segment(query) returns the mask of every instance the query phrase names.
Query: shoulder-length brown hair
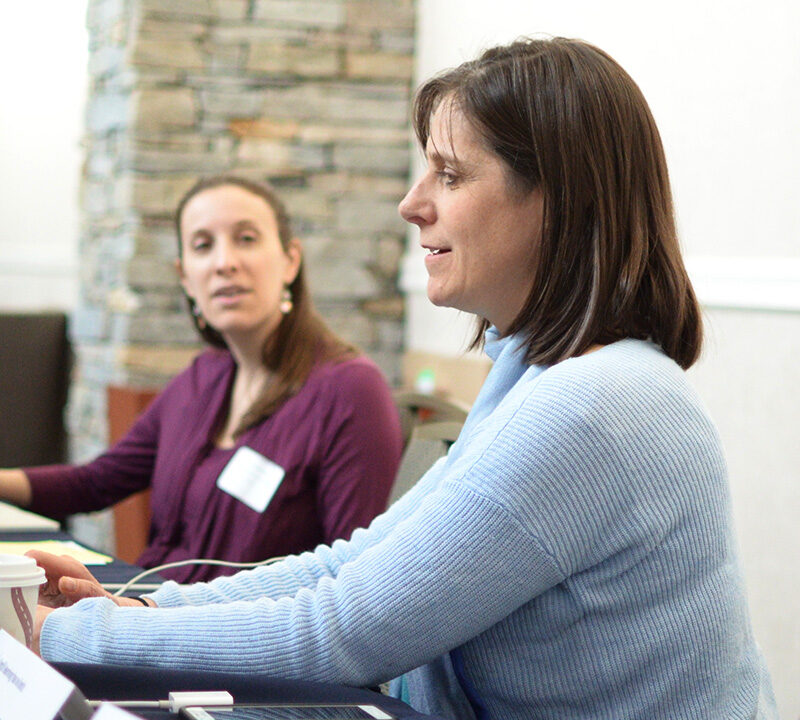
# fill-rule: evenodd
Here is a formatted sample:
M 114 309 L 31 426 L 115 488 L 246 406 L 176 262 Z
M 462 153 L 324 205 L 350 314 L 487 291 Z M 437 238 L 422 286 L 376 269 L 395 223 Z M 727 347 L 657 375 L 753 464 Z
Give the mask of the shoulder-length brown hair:
M 702 345 L 702 325 L 698 304 L 682 260 L 676 232 L 668 174 L 661 139 L 648 106 L 638 86 L 614 60 L 598 48 L 581 41 L 555 38 L 546 40 L 526 39 L 488 50 L 478 58 L 427 81 L 417 92 L 414 108 L 414 129 L 423 148 L 427 144 L 432 114 L 445 99 L 472 124 L 482 141 L 507 165 L 510 190 L 524 193 L 540 188 L 544 199 L 543 232 L 531 271 L 533 284 L 524 306 L 506 332 L 526 337 L 528 363 L 550 364 L 581 354 L 594 344 L 606 344 L 622 338 L 650 338 L 685 369 L 697 359 Z M 481 319 L 472 346 L 479 346 L 488 322 Z
M 317 362 L 342 360 L 359 354 L 356 348 L 334 334 L 315 310 L 305 277 L 304 262 L 301 262 L 297 275 L 289 287 L 292 297 L 293 309 L 283 316 L 277 328 L 266 340 L 262 350 L 262 361 L 272 376 L 260 396 L 256 398 L 235 432 L 237 436 L 275 411 L 290 397 L 299 392 Z M 182 253 L 181 220 L 184 209 L 190 200 L 203 191 L 224 186 L 239 187 L 262 199 L 275 215 L 279 238 L 285 252 L 288 248 L 293 236 L 290 219 L 286 207 L 269 184 L 233 175 L 218 175 L 201 179 L 190 188 L 178 204 L 175 215 L 179 257 Z M 199 322 L 194 301 L 186 295 L 191 318 L 201 337 L 210 345 L 220 348 L 228 348 L 221 334 L 209 324 Z

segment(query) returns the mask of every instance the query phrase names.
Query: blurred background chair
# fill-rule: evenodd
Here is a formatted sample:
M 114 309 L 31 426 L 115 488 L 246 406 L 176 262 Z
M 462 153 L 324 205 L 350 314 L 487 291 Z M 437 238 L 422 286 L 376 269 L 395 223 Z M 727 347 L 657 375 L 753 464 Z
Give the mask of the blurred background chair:
M 468 409 L 466 405 L 458 401 L 437 396 L 402 390 L 395 392 L 394 396 L 400 415 L 405 445 L 401 461 L 389 500 L 390 505 L 415 484 L 419 479 L 438 459 L 446 454 L 450 446 L 457 439 L 468 413 Z
M 470 407 L 465 403 L 450 397 L 401 389 L 394 392 L 394 400 L 399 413 L 404 442 L 407 446 L 413 431 L 417 426 L 429 423 L 448 422 L 464 423 Z
M 64 416 L 72 362 L 72 354 L 67 332 L 67 316 L 60 312 L 15 313 L 0 313 L 0 467 L 31 466 L 66 462 L 67 446 Z

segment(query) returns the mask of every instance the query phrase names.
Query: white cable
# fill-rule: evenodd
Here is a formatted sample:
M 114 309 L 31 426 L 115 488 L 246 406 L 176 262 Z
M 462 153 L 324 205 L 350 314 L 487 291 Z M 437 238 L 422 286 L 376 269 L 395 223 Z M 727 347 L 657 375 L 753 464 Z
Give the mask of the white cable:
M 156 709 L 168 709 L 171 713 L 175 714 L 185 707 L 195 706 L 218 707 L 232 706 L 234 699 L 228 691 L 207 691 L 187 692 L 169 692 L 169 700 L 115 700 L 111 701 L 93 700 L 86 701 L 92 707 L 97 707 L 106 702 L 121 708 Z
M 245 563 L 213 559 L 192 559 L 168 563 L 148 569 L 138 574 L 125 583 L 112 594 L 115 596 L 120 596 L 130 589 L 129 588 L 148 575 L 155 574 L 163 570 L 187 565 L 196 564 L 216 565 L 226 567 L 243 568 L 253 568 L 278 562 L 285 559 L 286 555 L 267 559 L 262 561 Z

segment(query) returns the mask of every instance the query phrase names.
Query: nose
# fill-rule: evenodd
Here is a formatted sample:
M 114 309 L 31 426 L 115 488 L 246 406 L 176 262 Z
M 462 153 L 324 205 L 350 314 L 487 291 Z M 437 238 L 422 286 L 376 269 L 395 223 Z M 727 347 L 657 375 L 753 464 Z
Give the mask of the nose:
M 227 238 L 216 243 L 215 250 L 216 250 L 214 259 L 216 272 L 223 274 L 227 274 L 237 271 L 239 264 L 239 260 L 235 245 L 231 240 Z
M 435 209 L 425 190 L 424 180 L 424 176 L 413 184 L 403 199 L 399 204 L 398 209 L 401 216 L 406 222 L 420 226 L 432 223 L 435 219 Z

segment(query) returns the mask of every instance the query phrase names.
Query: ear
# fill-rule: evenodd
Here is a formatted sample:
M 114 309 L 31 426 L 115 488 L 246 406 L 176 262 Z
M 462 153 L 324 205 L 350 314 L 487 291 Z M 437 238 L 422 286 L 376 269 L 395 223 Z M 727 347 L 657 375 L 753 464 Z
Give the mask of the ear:
M 292 238 L 289 243 L 285 251 L 285 254 L 289 261 L 286 268 L 283 279 L 284 284 L 288 285 L 292 283 L 298 274 L 302 261 L 302 246 L 300 242 L 297 238 Z
M 175 258 L 174 263 L 174 267 L 179 279 L 180 283 L 183 288 L 186 295 L 192 298 L 192 295 L 187 285 L 187 280 L 185 272 L 183 268 L 182 262 L 180 258 Z

